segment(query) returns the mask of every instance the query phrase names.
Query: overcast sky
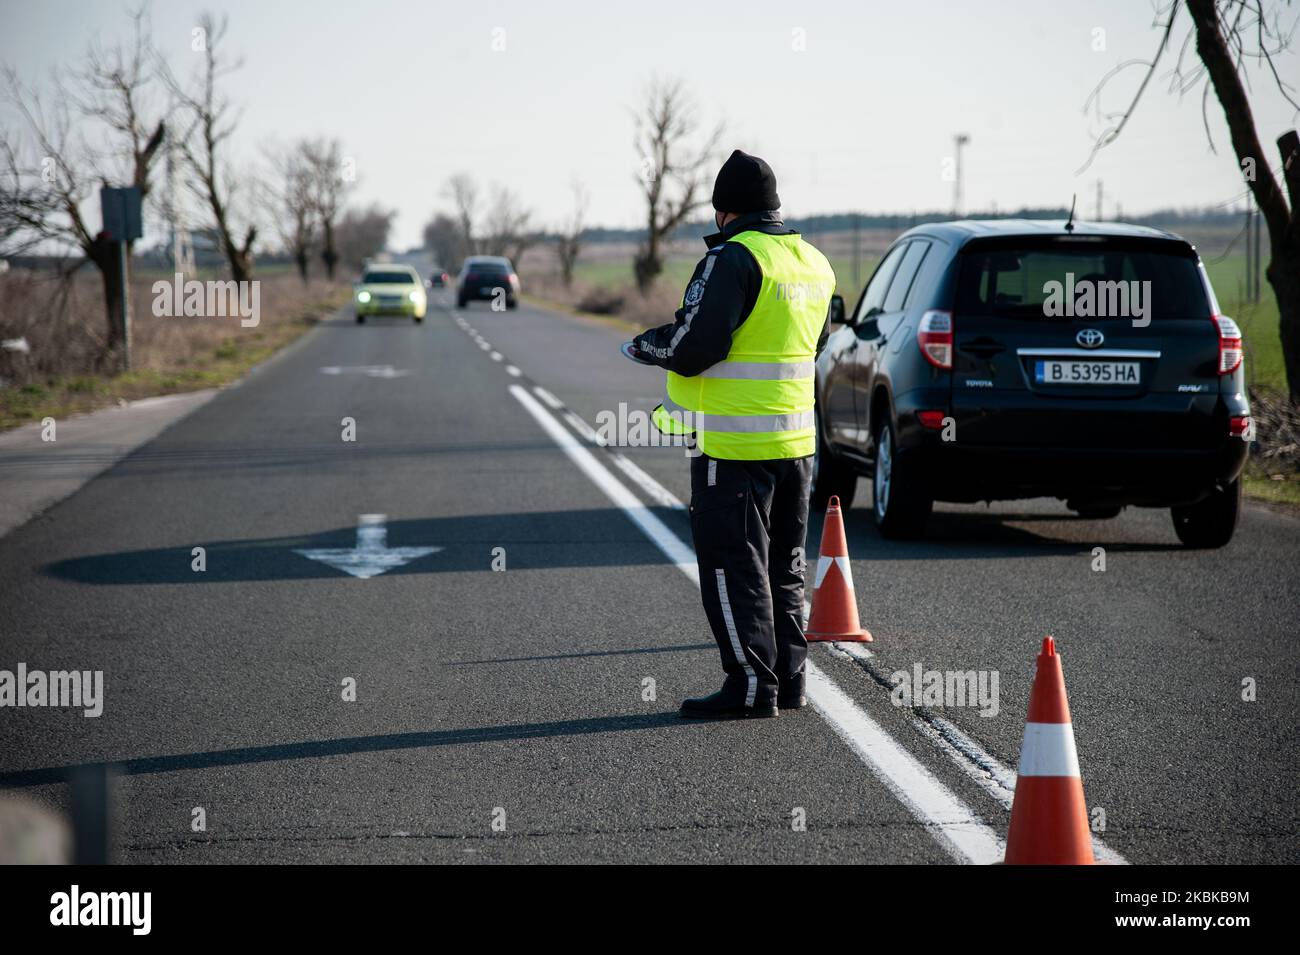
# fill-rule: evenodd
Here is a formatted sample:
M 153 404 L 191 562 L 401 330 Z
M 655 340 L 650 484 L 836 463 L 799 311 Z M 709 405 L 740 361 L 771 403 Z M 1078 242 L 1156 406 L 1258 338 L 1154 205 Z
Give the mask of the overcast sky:
M 1091 217 L 1097 178 L 1125 212 L 1225 202 L 1243 191 L 1217 103 L 1211 98 L 1210 117 L 1219 155 L 1207 148 L 1198 95 L 1178 99 L 1164 77 L 1153 83 L 1129 129 L 1079 176 L 1099 124 L 1082 111 L 1089 92 L 1106 71 L 1128 59 L 1149 57 L 1157 42 L 1152 9 L 1144 0 L 1096 0 L 1087 4 L 1025 0 L 866 2 L 513 2 L 486 0 L 457 4 L 411 0 L 189 3 L 182 0 L 153 5 L 155 41 L 179 70 L 192 66 L 191 31 L 204 8 L 230 15 L 228 47 L 245 61 L 226 86 L 242 113 L 237 143 L 240 160 L 255 160 L 261 143 L 310 135 L 336 135 L 356 162 L 359 198 L 398 210 L 394 246 L 414 245 L 431 211 L 446 204 L 442 184 L 461 169 L 516 190 L 547 224 L 564 217 L 574 177 L 591 190 L 591 219 L 606 225 L 636 225 L 640 219 L 631 111 L 652 74 L 681 77 L 691 86 L 704 122 L 726 121 L 725 143 L 763 156 L 774 166 L 788 216 L 853 209 L 901 212 L 949 207 L 953 185 L 942 176 L 955 132 L 971 135 L 965 155 L 967 209 L 1065 204 L 1078 191 L 1081 211 Z M 35 84 L 56 64 L 77 62 L 92 37 L 108 43 L 128 30 L 126 5 L 106 0 L 0 0 L 0 58 Z M 1276 164 L 1275 137 L 1298 120 L 1271 83 L 1255 77 L 1253 105 L 1270 164 Z M 1140 75 L 1135 68 L 1113 83 L 1103 104 L 1120 109 Z M 1283 75 L 1300 85 L 1300 62 L 1294 52 L 1278 62 Z M 1182 10 L 1180 40 L 1191 22 Z

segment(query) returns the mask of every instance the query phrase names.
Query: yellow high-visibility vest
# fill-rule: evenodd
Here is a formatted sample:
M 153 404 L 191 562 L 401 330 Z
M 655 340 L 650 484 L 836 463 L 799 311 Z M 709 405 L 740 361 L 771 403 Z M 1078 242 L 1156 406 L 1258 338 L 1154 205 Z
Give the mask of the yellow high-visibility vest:
M 667 400 L 654 411 L 653 420 L 662 433 L 695 434 L 699 450 L 713 458 L 739 460 L 767 460 L 805 457 L 815 452 L 815 353 L 835 286 L 835 275 L 824 255 L 797 235 L 776 235 L 746 230 L 727 240 L 743 245 L 752 253 L 763 275 L 760 290 L 752 312 L 734 333 L 727 358 L 692 378 L 667 371 Z

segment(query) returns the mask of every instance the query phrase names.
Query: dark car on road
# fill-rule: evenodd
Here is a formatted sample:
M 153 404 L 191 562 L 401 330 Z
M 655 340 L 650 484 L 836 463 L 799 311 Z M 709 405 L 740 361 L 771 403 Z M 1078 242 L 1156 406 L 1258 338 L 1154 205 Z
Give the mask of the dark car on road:
M 1085 518 L 1110 518 L 1126 506 L 1170 507 L 1177 536 L 1188 547 L 1222 547 L 1234 534 L 1252 425 L 1243 377 L 1241 333 L 1233 320 L 1222 315 L 1196 249 L 1184 239 L 1164 231 L 1125 225 L 1003 220 L 922 225 L 905 233 L 887 251 L 850 313 L 837 296 L 832 305 L 833 332 L 817 364 L 818 443 L 813 494 L 817 506 L 836 494 L 844 505 L 853 497 L 859 475 L 873 478 L 875 524 L 886 538 L 921 534 L 934 501 L 971 502 L 1054 496 Z
M 457 307 L 464 308 L 469 301 L 477 300 L 502 301 L 506 308 L 513 309 L 517 307 L 520 286 L 518 277 L 510 259 L 498 256 L 472 256 L 465 259 L 457 280 Z

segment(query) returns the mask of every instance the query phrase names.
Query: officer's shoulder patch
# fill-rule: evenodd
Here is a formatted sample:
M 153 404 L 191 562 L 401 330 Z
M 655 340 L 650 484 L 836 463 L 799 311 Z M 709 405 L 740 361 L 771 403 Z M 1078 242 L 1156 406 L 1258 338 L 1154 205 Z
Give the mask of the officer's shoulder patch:
M 689 306 L 697 305 L 702 298 L 705 287 L 705 281 L 701 278 L 691 282 L 686 291 L 684 297 L 684 303 Z

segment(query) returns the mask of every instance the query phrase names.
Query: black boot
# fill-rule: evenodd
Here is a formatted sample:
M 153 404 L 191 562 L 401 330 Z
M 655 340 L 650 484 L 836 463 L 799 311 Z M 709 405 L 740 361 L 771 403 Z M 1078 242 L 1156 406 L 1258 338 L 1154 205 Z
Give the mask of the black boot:
M 777 704 L 780 709 L 795 710 L 804 708 L 807 703 L 805 692 L 805 680 L 801 673 L 798 677 L 787 680 L 782 680 L 780 686 L 777 698 Z
M 681 717 L 691 719 L 732 719 L 776 717 L 779 713 L 776 701 L 770 698 L 756 700 L 754 706 L 745 706 L 744 696 L 739 696 L 731 690 L 725 688 L 717 692 L 704 697 L 685 699 L 678 712 Z

